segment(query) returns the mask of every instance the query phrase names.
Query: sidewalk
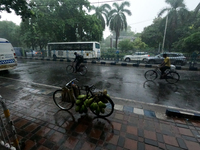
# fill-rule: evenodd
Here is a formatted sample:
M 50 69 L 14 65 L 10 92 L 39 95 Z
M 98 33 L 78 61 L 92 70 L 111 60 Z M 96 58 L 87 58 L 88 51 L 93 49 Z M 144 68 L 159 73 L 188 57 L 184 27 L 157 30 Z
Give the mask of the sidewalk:
M 93 149 L 97 150 L 108 149 L 124 150 L 128 149 L 135 150 L 157 150 L 161 149 L 174 150 L 200 150 L 200 121 L 191 120 L 180 118 L 172 118 L 165 116 L 165 108 L 157 106 L 146 105 L 145 103 L 136 103 L 134 100 L 135 107 L 124 106 L 116 104 L 114 113 L 106 119 L 96 118 L 92 113 L 84 114 L 78 114 L 73 108 L 69 111 L 60 111 L 58 107 L 54 104 L 52 97 L 53 92 L 56 90 L 56 87 L 47 87 L 37 84 L 31 84 L 24 82 L 14 81 L 16 80 L 11 81 L 4 78 L 0 78 L 0 94 L 6 99 L 6 103 L 11 115 L 20 141 L 25 141 L 25 150 L 66 150 L 70 149 L 77 150 L 84 150 Z

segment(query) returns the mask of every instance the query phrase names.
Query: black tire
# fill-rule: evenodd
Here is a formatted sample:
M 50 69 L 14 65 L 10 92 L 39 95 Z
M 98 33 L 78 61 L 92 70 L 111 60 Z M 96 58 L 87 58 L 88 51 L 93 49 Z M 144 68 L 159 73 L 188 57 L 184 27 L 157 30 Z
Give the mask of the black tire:
M 105 113 L 101 113 L 101 111 L 98 115 L 98 112 L 97 114 L 95 110 L 90 109 L 96 116 L 101 117 L 107 117 L 111 115 L 113 113 L 114 109 L 114 104 L 110 97 L 106 96 L 105 96 L 108 101 L 108 102 L 104 104 L 106 104 Z
M 66 68 L 67 73 L 73 73 L 74 71 L 74 67 L 72 65 L 68 65 Z
M 125 60 L 126 62 L 130 62 L 130 58 L 126 58 Z
M 147 80 L 155 80 L 158 76 L 156 71 L 154 70 L 150 70 L 146 71 L 144 75 Z
M 84 76 L 82 75 L 85 75 L 87 72 L 87 67 L 85 66 L 80 66 L 79 70 L 81 71 L 79 71 L 80 75 Z
M 74 105 L 74 102 L 69 99 L 71 98 L 65 98 L 65 100 L 63 100 L 62 95 L 63 92 L 62 89 L 58 89 L 60 90 L 56 90 L 53 94 L 53 99 L 55 103 L 59 108 L 63 110 L 67 110 L 71 109 Z
M 167 72 L 167 76 L 166 74 L 165 80 L 169 83 L 173 84 L 178 82 L 180 78 L 179 74 L 176 72 L 169 72 L 168 74 Z
M 155 60 L 149 60 L 149 64 L 155 64 Z

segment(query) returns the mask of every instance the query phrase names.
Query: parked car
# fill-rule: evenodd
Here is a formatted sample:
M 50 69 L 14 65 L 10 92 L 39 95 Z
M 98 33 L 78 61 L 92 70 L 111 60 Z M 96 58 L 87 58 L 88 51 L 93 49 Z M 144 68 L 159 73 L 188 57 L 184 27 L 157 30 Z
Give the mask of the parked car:
M 29 57 L 41 57 L 42 56 L 42 52 L 36 51 L 32 50 L 34 51 L 26 52 L 26 56 Z
M 170 59 L 171 64 L 178 65 L 185 65 L 187 62 L 186 58 L 182 53 L 170 52 L 165 52 Z M 144 60 L 145 63 L 152 64 L 160 64 L 162 63 L 164 59 L 163 57 L 163 53 L 160 54 L 152 57 L 149 57 Z
M 134 54 L 130 55 L 125 55 L 123 59 L 125 60 L 123 61 L 129 62 L 134 60 L 139 61 L 137 60 L 144 61 L 144 59 L 150 56 L 147 52 L 135 52 Z

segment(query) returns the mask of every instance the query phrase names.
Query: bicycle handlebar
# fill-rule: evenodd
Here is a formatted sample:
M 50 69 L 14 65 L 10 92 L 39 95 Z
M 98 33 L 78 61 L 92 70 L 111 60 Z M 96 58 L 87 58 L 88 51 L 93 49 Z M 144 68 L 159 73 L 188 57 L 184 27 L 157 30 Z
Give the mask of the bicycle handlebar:
M 70 85 L 73 81 L 77 81 L 78 83 L 78 79 L 75 78 L 70 81 L 65 85 L 66 87 Z

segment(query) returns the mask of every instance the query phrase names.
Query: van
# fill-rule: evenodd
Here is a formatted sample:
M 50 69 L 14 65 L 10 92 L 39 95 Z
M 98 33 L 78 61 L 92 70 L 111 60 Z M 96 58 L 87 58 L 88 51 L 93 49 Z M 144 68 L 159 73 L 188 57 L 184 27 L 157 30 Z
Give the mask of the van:
M 17 64 L 17 59 L 14 49 L 12 45 L 7 39 L 1 38 L 0 39 L 0 71 L 4 70 L 8 70 L 16 68 Z

